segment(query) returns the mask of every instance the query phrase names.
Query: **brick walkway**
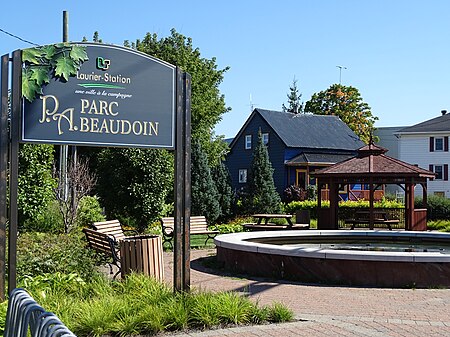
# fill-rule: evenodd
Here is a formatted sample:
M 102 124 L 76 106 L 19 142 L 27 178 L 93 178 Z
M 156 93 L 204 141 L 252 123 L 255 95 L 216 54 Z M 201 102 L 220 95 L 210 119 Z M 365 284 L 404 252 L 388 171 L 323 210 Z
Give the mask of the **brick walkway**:
M 235 337 L 278 336 L 286 337 L 295 336 L 415 336 L 450 336 L 450 289 L 386 289 L 309 285 L 282 281 L 276 282 L 259 278 L 242 278 L 220 275 L 203 267 L 201 259 L 215 254 L 215 250 L 191 250 L 191 287 L 195 289 L 214 290 L 231 290 L 241 292 L 262 305 L 270 304 L 275 301 L 282 302 L 294 311 L 297 321 L 290 323 L 240 327 L 199 332 L 177 333 L 172 336 L 183 337 L 231 336 Z M 173 254 L 165 253 L 164 257 L 166 282 L 171 283 L 173 276 Z

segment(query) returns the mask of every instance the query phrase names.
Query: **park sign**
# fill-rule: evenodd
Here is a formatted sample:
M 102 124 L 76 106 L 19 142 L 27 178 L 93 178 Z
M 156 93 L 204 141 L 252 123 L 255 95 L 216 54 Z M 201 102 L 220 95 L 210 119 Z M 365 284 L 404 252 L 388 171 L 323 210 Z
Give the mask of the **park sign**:
M 176 75 L 176 67 L 146 54 L 127 48 L 109 45 L 86 43 L 61 43 L 22 50 L 22 95 L 24 99 L 21 136 L 21 142 L 95 146 L 114 146 L 175 149 Z

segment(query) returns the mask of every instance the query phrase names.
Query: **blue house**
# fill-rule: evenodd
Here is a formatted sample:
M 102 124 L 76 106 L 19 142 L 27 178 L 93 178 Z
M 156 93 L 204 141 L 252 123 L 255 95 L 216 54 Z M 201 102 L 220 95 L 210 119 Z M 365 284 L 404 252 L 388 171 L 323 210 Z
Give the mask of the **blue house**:
M 268 146 L 269 157 L 274 169 L 274 182 L 277 190 L 281 196 L 285 188 L 291 185 L 297 185 L 303 188 L 316 183 L 314 178 L 310 177 L 310 173 L 317 169 L 326 167 L 354 156 L 357 149 L 365 145 L 348 126 L 336 116 L 329 116 L 306 114 L 296 114 L 285 112 L 273 111 L 255 108 L 230 145 L 230 151 L 226 159 L 226 164 L 230 172 L 233 188 L 238 191 L 245 186 L 251 167 L 254 147 L 257 145 L 259 129 L 261 131 L 264 143 Z

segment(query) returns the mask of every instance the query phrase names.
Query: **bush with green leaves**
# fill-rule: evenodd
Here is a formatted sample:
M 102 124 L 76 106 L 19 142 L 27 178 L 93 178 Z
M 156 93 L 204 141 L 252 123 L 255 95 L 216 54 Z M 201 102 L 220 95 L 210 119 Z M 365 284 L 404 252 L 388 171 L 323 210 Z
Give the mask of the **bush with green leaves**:
M 435 220 L 427 221 L 427 229 L 430 230 L 435 230 L 445 232 L 450 232 L 450 219 L 448 220 Z
M 290 214 L 294 214 L 296 210 L 309 210 L 311 218 L 317 219 L 317 200 L 306 200 L 304 201 L 294 201 L 284 206 L 285 212 Z M 369 200 L 359 200 L 357 201 L 343 201 L 339 202 L 339 207 L 341 211 L 345 213 L 347 209 L 351 212 L 355 209 L 365 208 L 369 208 Z M 374 203 L 374 208 L 394 209 L 404 209 L 404 204 L 399 202 L 395 200 L 388 200 L 384 198 L 383 199 Z M 321 204 L 323 208 L 329 208 L 330 202 L 325 200 L 322 200 Z
M 17 254 L 17 275 L 19 280 L 44 274 L 52 274 L 56 273 L 69 274 L 76 274 L 84 280 L 89 280 L 97 274 L 96 269 L 96 265 L 98 261 L 92 250 L 86 249 L 86 242 L 80 232 L 69 234 L 31 233 L 23 233 L 18 237 Z
M 433 195 L 429 195 L 427 198 L 427 220 L 439 220 L 450 219 L 450 199 L 444 197 Z M 422 203 L 423 199 L 419 197 L 415 199 L 415 208 L 423 208 Z
M 88 227 L 94 222 L 101 221 L 105 221 L 106 219 L 103 213 L 98 197 L 94 196 L 84 196 L 80 201 L 79 205 L 78 205 L 76 221 L 78 227 Z
M 167 195 L 172 191 L 173 183 L 173 155 L 166 150 L 128 148 L 107 148 L 102 150 L 99 156 L 96 173 L 98 177 L 97 190 L 101 202 L 105 207 L 107 218 L 113 219 L 117 218 L 125 225 L 134 227 L 141 232 L 145 231 L 150 223 L 159 218 L 164 207 Z
M 60 210 L 58 201 L 52 199 L 47 205 L 46 210 L 33 219 L 29 219 L 24 222 L 21 227 L 21 231 L 26 232 L 43 232 L 57 234 L 64 233 L 64 224 Z
M 54 148 L 52 145 L 38 144 L 24 144 L 20 146 L 19 157 L 18 197 L 18 209 L 19 229 L 23 229 L 24 224 L 27 222 L 27 227 L 30 228 L 36 219 L 43 216 L 46 211 L 49 204 L 54 199 L 53 190 L 57 185 L 56 181 L 52 176 L 52 172 L 54 156 Z

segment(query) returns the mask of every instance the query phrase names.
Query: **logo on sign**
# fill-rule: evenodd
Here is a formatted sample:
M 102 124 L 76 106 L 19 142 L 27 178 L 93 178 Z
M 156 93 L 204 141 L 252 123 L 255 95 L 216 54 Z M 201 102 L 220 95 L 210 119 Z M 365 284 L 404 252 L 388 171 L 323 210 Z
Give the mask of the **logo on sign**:
M 97 69 L 103 70 L 104 71 L 108 70 L 111 62 L 109 59 L 105 59 L 102 57 L 97 57 L 96 61 L 96 65 Z

